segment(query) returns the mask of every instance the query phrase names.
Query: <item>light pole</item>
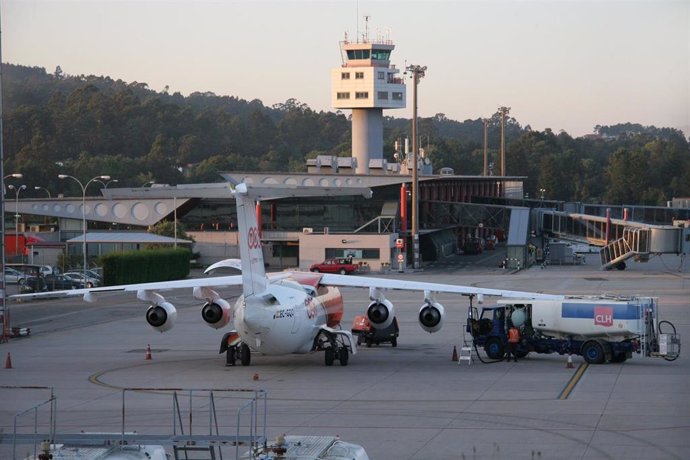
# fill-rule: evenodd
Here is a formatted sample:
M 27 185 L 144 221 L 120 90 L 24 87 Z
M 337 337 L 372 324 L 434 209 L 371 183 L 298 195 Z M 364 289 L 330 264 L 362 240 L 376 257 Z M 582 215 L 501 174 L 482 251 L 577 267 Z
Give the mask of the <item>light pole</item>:
M 539 190 L 540 194 L 540 197 L 543 207 L 543 203 L 546 190 L 545 188 L 540 188 Z
M 19 220 L 18 205 L 18 201 L 19 193 L 27 188 L 27 186 L 23 185 L 16 187 L 13 185 L 8 185 L 7 189 L 15 191 L 15 257 L 19 252 L 19 235 L 18 224 Z M 23 263 L 23 254 L 21 262 Z
M 503 106 L 498 108 L 498 112 L 501 117 L 501 176 L 506 176 L 505 151 L 505 138 L 504 134 L 505 124 L 505 117 L 509 112 L 511 108 Z
M 109 181 L 111 176 L 103 175 L 92 177 L 84 186 L 80 180 L 75 177 L 70 175 L 60 174 L 57 178 L 62 179 L 71 178 L 79 184 L 82 190 L 82 220 L 83 240 L 82 244 L 83 258 L 83 267 L 84 287 L 86 287 L 87 278 L 86 274 L 87 266 L 86 235 L 86 226 L 85 203 L 86 190 L 89 184 L 96 181 Z
M 42 190 L 46 192 L 49 199 L 53 199 L 52 198 L 50 191 L 47 188 L 39 186 L 35 186 L 34 189 L 37 190 Z
M 21 173 L 12 173 L 14 174 L 10 174 L 3 177 L 3 188 L 4 186 L 4 180 L 10 178 L 20 179 L 23 178 L 23 174 Z M 5 191 L 4 187 L 3 190 L 3 194 L 4 196 Z
M 105 182 L 101 180 L 96 180 L 93 182 L 98 182 L 104 186 L 102 187 L 106 190 L 110 183 L 115 183 L 120 182 L 116 179 L 111 179 L 113 180 L 108 180 Z
M 411 65 L 406 68 L 406 72 L 411 72 L 413 80 L 413 109 L 412 132 L 412 153 L 413 157 L 412 176 L 412 205 L 411 216 L 412 232 L 414 255 L 414 263 L 413 268 L 417 270 L 420 266 L 419 255 L 418 213 L 418 167 L 417 114 L 417 87 L 420 79 L 425 76 L 427 66 Z

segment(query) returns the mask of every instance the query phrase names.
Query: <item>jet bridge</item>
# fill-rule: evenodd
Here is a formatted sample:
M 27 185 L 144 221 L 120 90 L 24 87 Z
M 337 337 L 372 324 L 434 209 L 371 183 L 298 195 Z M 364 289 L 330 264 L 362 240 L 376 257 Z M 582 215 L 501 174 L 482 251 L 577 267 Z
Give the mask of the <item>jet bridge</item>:
M 537 221 L 536 226 L 539 233 L 551 235 L 557 238 L 584 243 L 600 247 L 600 256 L 602 269 L 616 268 L 624 269 L 626 260 L 632 258 L 639 262 L 646 262 L 652 255 L 673 254 L 684 256 L 690 251 L 690 221 L 681 221 L 676 225 L 653 225 L 617 219 L 543 209 L 535 209 Z

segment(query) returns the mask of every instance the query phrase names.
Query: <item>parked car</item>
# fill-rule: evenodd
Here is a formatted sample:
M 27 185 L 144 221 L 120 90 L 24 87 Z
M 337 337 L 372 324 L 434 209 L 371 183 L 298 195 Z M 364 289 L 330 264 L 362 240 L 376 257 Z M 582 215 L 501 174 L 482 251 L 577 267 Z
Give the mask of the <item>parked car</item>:
M 334 258 L 332 259 L 327 259 L 320 263 L 312 265 L 309 270 L 312 272 L 337 273 L 344 275 L 353 273 L 359 269 L 359 265 L 353 264 L 351 258 Z
M 83 281 L 77 281 L 64 275 L 51 275 L 45 277 L 45 281 L 49 290 L 61 290 L 80 289 L 85 287 Z
M 20 293 L 24 293 L 43 292 L 48 290 L 48 288 L 44 277 L 40 276 L 28 276 L 23 284 L 20 284 Z
M 72 272 L 68 272 L 64 273 L 64 276 L 80 283 L 85 284 L 87 288 L 90 288 L 100 286 L 101 284 L 100 280 L 87 276 L 85 281 L 83 272 Z
M 5 284 L 24 284 L 27 276 L 23 273 L 10 267 L 5 267 L 4 276 L 5 274 Z

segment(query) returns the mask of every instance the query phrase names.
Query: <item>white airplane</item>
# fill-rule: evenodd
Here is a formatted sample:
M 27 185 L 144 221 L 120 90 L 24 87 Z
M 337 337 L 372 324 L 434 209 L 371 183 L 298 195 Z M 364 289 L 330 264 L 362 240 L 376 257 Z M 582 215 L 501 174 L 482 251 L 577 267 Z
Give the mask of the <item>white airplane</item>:
M 83 295 L 86 301 L 95 302 L 98 294 L 128 291 L 136 293 L 138 299 L 151 304 L 146 312 L 146 322 L 157 331 L 166 332 L 173 328 L 177 315 L 175 307 L 162 296 L 159 291 L 191 287 L 195 298 L 206 301 L 201 310 L 203 321 L 215 330 L 231 325 L 233 329 L 224 335 L 219 352 L 226 352 L 226 364 L 234 365 L 237 359 L 245 366 L 250 364 L 252 350 L 265 355 L 279 355 L 325 351 L 325 365 L 331 366 L 337 359 L 343 367 L 348 364 L 349 355 L 356 353 L 356 343 L 350 331 L 342 329 L 343 299 L 338 287 L 355 287 L 368 288 L 370 301 L 365 314 L 373 328 L 382 329 L 389 327 L 394 319 L 394 306 L 384 295 L 385 289 L 404 290 L 423 292 L 423 298 L 418 317 L 420 327 L 431 334 L 441 329 L 445 308 L 435 298 L 435 293 L 453 293 L 469 296 L 494 296 L 530 299 L 563 299 L 556 295 L 379 278 L 293 271 L 266 274 L 259 231 L 255 211 L 256 200 L 289 196 L 314 196 L 316 187 L 266 188 L 239 183 L 230 191 L 237 203 L 238 229 L 240 236 L 240 259 L 230 259 L 219 262 L 207 268 L 206 273 L 222 267 L 241 269 L 241 275 L 136 284 L 64 291 L 64 295 Z M 233 307 L 212 288 L 242 285 L 243 292 Z M 352 189 L 318 188 L 319 195 L 352 194 Z M 22 294 L 14 297 L 44 297 L 56 293 Z M 371 196 L 370 189 L 354 189 L 365 195 Z

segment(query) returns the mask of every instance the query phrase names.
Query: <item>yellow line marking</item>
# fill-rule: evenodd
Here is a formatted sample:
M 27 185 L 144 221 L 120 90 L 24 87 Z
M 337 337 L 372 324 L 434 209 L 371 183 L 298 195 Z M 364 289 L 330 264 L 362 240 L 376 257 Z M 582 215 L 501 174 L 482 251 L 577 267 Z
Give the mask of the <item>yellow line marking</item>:
M 573 390 L 584 374 L 589 365 L 588 363 L 581 363 L 561 393 L 558 398 L 560 400 L 564 400 L 568 398 L 570 394 Z

